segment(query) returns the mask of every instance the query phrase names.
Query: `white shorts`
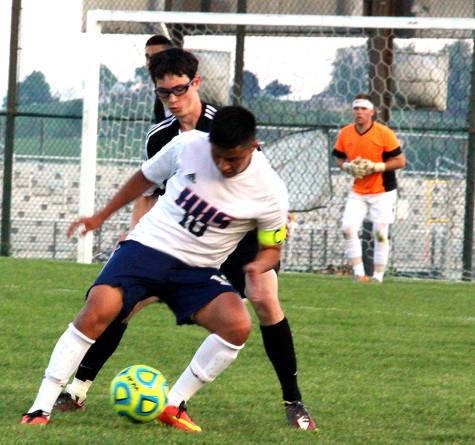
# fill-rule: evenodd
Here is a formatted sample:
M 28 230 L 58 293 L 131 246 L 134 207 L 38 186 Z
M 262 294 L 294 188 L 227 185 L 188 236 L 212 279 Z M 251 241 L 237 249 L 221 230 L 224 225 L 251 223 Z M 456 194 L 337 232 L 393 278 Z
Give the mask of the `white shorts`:
M 351 192 L 348 197 L 345 208 L 342 220 L 342 226 L 360 226 L 365 218 L 374 223 L 385 223 L 390 224 L 394 222 L 395 216 L 395 207 L 397 199 L 397 189 L 391 191 L 377 194 L 370 194 L 364 195 Z

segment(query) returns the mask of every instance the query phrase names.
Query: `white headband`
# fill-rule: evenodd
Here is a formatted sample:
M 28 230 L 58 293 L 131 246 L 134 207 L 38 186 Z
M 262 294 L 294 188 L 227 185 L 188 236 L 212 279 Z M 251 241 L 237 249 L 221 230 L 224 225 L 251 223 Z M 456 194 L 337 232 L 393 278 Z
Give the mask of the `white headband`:
M 355 109 L 353 108 L 359 107 L 368 109 L 373 110 L 374 108 L 374 106 L 372 102 L 366 99 L 355 99 L 352 104 L 352 108 Z

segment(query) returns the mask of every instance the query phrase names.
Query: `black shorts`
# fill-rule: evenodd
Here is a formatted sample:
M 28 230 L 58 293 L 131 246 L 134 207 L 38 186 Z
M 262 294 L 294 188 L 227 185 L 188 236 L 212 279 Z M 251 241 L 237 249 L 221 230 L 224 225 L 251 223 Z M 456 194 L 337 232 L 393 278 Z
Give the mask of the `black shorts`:
M 139 302 L 151 296 L 158 295 L 169 307 L 175 313 L 177 324 L 191 323 L 193 314 L 219 295 L 225 292 L 236 292 L 219 270 L 214 268 L 192 267 L 187 265 L 176 258 L 131 240 L 119 244 L 115 251 L 98 276 L 93 286 L 103 284 L 123 288 L 123 307 L 118 317 L 119 320 L 124 320 Z
M 228 279 L 236 290 L 240 293 L 241 297 L 245 298 L 245 274 L 243 269 L 245 265 L 253 261 L 258 253 L 259 247 L 257 239 L 257 229 L 247 233 L 243 239 L 241 240 L 236 248 L 222 265 L 220 269 Z M 273 269 L 278 273 L 280 267 L 280 263 Z

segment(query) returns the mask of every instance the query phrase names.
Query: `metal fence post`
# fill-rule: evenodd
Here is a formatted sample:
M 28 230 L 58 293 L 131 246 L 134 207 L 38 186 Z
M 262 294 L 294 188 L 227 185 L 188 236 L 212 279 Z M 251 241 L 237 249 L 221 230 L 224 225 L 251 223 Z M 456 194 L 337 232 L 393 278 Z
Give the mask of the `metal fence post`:
M 16 111 L 17 91 L 18 49 L 21 6 L 21 0 L 13 0 L 12 5 L 10 43 L 10 57 L 7 98 L 7 105 L 6 128 L 4 158 L 4 165 L 2 203 L 1 237 L 0 248 L 0 255 L 5 256 L 10 256 L 11 216 L 12 178 L 13 163 L 14 141 L 14 131 Z

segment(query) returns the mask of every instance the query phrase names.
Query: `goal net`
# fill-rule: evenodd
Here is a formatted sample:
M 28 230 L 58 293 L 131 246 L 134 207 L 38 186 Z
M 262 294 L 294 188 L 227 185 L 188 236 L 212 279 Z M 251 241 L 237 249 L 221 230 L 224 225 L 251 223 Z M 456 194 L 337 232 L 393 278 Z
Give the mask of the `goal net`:
M 391 232 L 390 270 L 398 274 L 459 279 L 462 271 L 464 196 L 466 184 L 466 156 L 468 128 L 470 69 L 475 19 L 456 19 L 236 14 L 133 11 L 88 11 L 87 34 L 90 56 L 84 110 L 80 189 L 80 213 L 89 214 L 105 203 L 143 160 L 145 134 L 153 119 L 154 93 L 144 63 L 144 45 L 150 35 L 124 34 L 103 34 L 100 27 L 106 23 L 145 23 L 197 55 L 203 80 L 201 91 L 202 99 L 219 106 L 232 103 L 245 105 L 256 115 L 262 149 L 289 187 L 292 213 L 291 236 L 285 247 L 283 262 L 285 270 L 345 272 L 344 244 L 339 227 L 346 196 L 351 187 L 351 179 L 336 168 L 331 155 L 338 129 L 352 122 L 351 99 L 359 92 L 370 93 L 378 109 L 378 119 L 393 128 L 402 144 L 409 165 L 398 173 L 399 193 L 397 218 Z M 87 262 L 111 251 L 119 234 L 129 226 L 130 206 L 110 219 L 98 234 L 79 240 L 78 260 Z M 364 227 L 367 256 L 371 258 L 370 227 Z

